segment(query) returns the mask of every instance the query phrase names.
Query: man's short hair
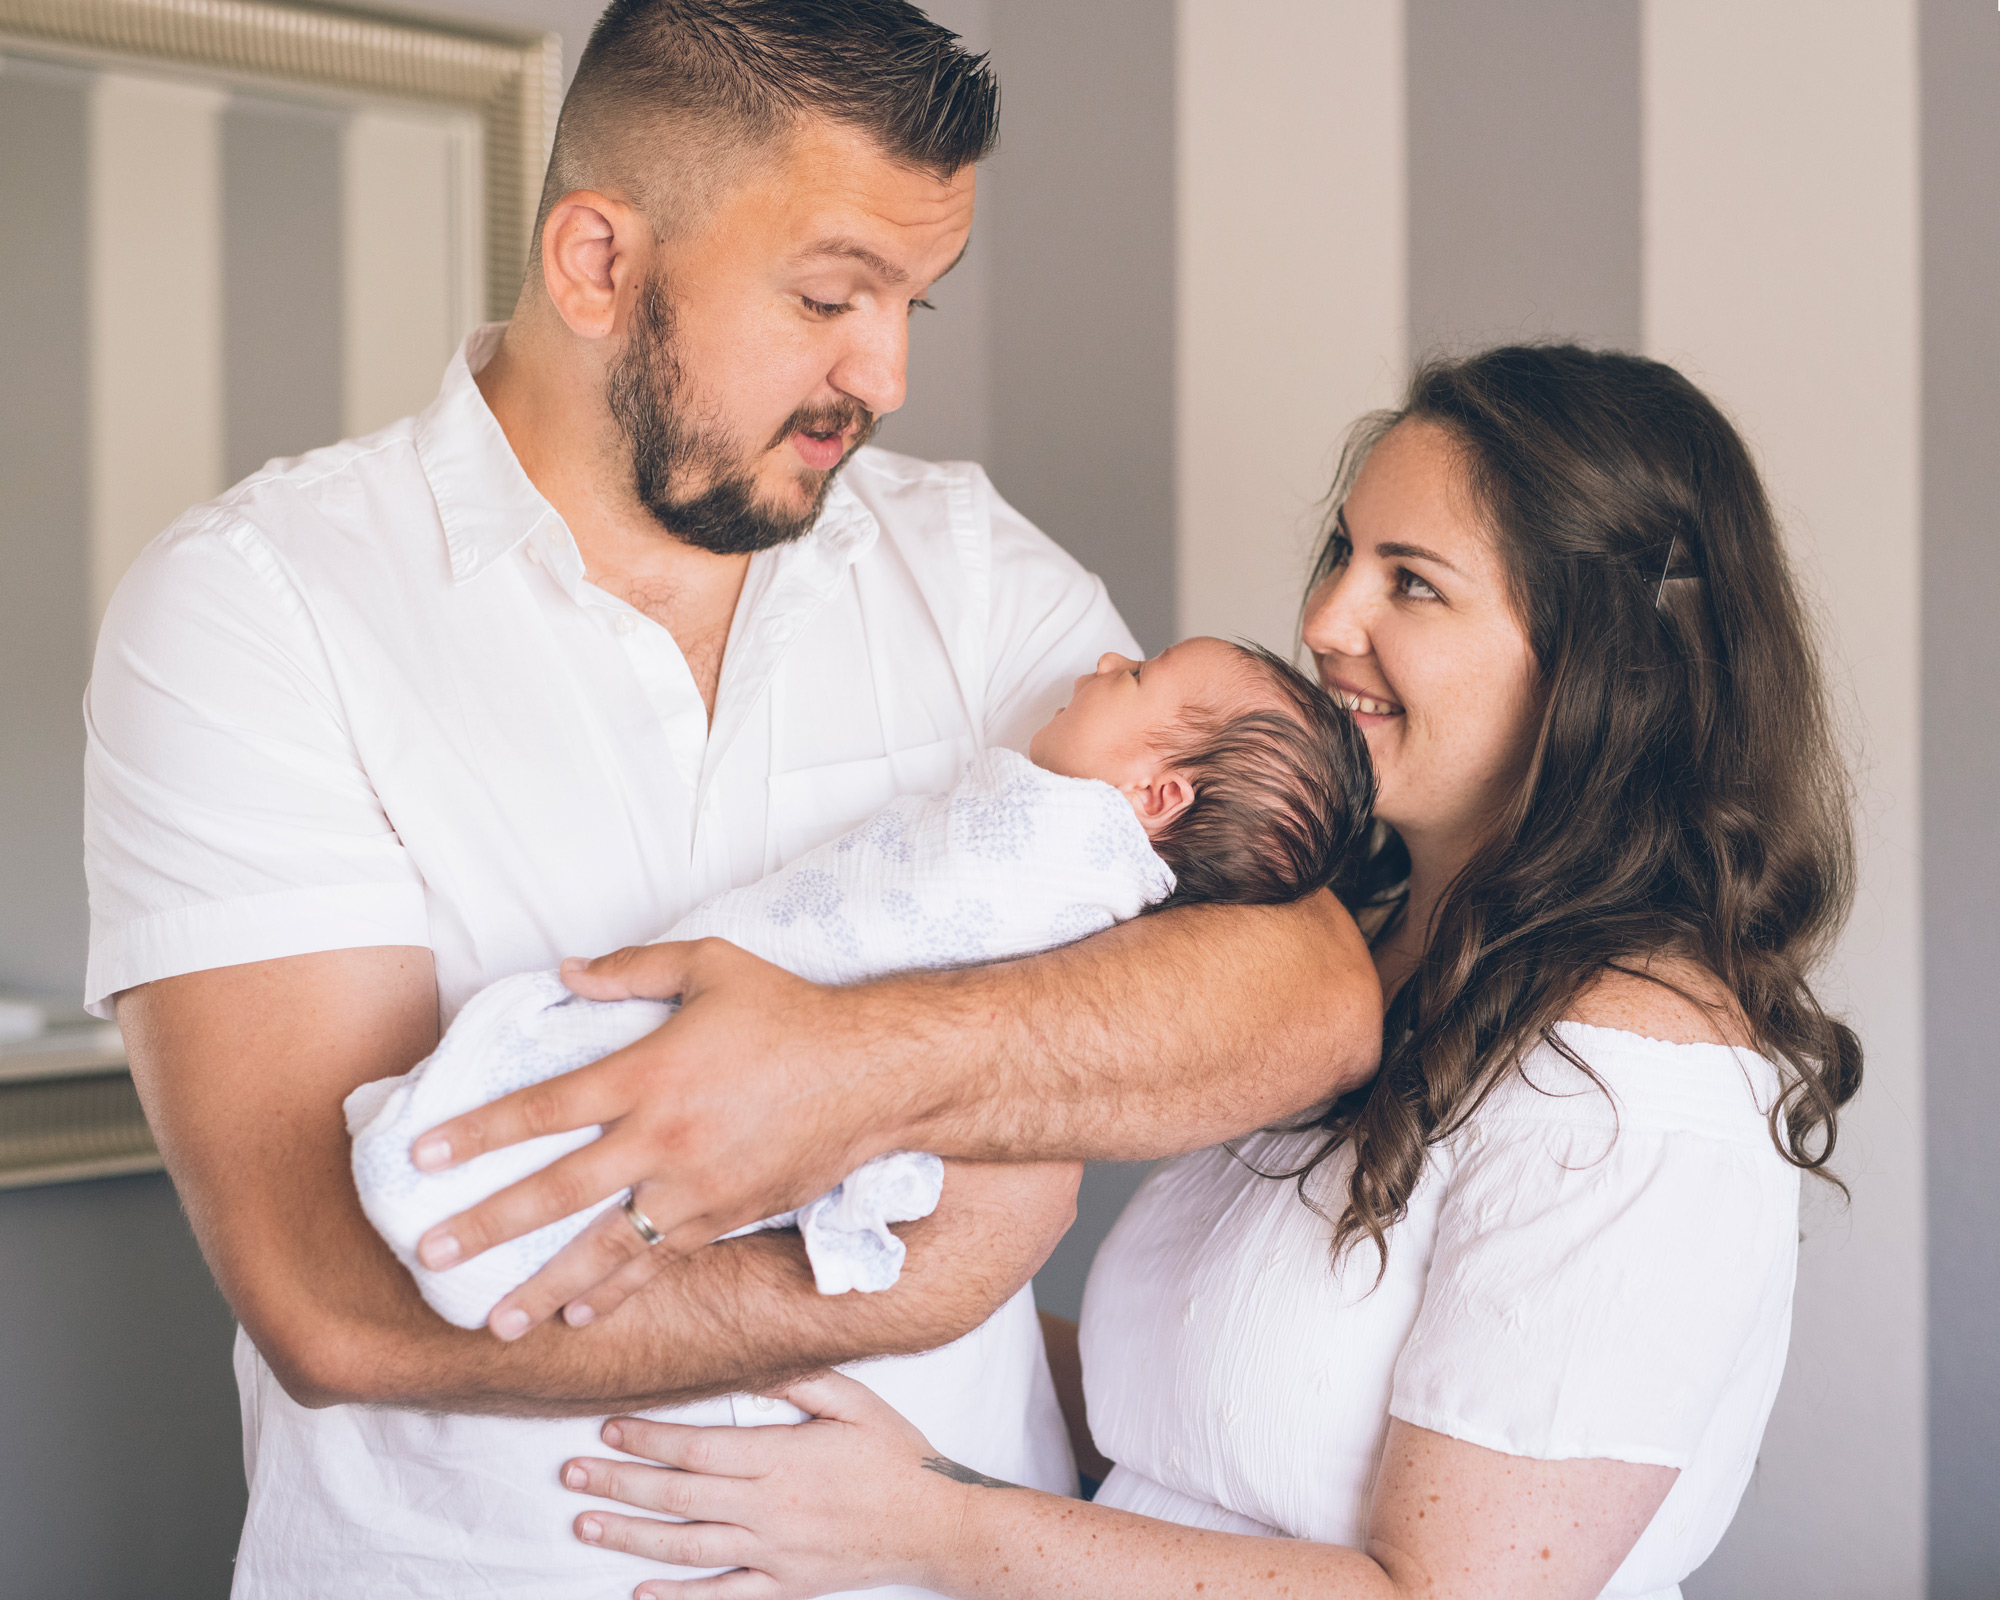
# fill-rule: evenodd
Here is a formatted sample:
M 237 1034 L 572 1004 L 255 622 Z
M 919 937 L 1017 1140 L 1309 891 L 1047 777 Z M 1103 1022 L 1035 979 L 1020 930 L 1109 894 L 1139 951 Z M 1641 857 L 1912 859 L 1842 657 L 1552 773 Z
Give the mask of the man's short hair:
M 698 219 L 744 160 L 772 149 L 805 118 L 822 118 L 866 134 L 890 160 L 944 179 L 989 154 L 997 136 L 1000 90 L 985 56 L 967 53 L 953 35 L 905 0 L 612 0 L 591 34 L 562 109 L 537 220 L 537 233 L 561 195 L 583 188 L 620 189 L 663 236 Z

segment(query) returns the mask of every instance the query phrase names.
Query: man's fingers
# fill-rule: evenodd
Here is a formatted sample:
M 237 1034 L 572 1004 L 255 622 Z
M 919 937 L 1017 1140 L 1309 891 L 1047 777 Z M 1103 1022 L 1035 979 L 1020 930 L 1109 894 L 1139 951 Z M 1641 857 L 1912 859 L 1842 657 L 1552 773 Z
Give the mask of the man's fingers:
M 643 1287 L 676 1257 L 666 1245 L 643 1249 L 623 1266 L 604 1278 L 572 1293 L 562 1305 L 563 1318 L 570 1326 L 581 1327 L 608 1316 Z
M 626 947 L 590 961 L 571 957 L 560 965 L 560 976 L 573 993 L 595 1000 L 642 998 L 665 1000 L 680 998 L 686 990 L 703 941 L 674 941 Z
M 580 1513 L 573 1525 L 577 1537 L 586 1544 L 629 1553 L 669 1565 L 699 1568 L 728 1568 L 738 1566 L 751 1553 L 752 1537 L 741 1528 L 721 1523 L 671 1523 L 598 1510 Z
M 419 1136 L 411 1148 L 411 1162 L 421 1171 L 436 1171 L 461 1164 L 478 1155 L 531 1138 L 572 1131 L 613 1121 L 631 1109 L 633 1090 L 626 1082 L 629 1046 L 598 1061 L 506 1095 L 440 1125 Z
M 494 1246 L 585 1210 L 625 1188 L 628 1181 L 620 1166 L 623 1155 L 611 1139 L 599 1139 L 427 1231 L 417 1243 L 418 1259 L 432 1271 L 444 1270 L 475 1257 Z
M 667 1252 L 650 1248 L 619 1205 L 609 1206 L 540 1270 L 496 1304 L 488 1318 L 488 1328 L 503 1340 L 514 1340 L 564 1309 L 570 1326 L 582 1326 L 609 1311 L 630 1289 L 613 1296 L 606 1293 L 608 1283 L 624 1280 L 627 1273 L 639 1269 L 630 1286 L 636 1289 L 674 1257 Z M 579 1297 L 590 1295 L 587 1310 Z

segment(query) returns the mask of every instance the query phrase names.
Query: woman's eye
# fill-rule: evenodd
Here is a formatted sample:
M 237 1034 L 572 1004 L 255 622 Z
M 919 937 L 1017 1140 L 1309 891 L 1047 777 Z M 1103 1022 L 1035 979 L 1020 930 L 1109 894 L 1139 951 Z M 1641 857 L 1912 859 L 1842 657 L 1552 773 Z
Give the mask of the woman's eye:
M 1327 564 L 1329 569 L 1343 567 L 1350 562 L 1352 554 L 1351 540 L 1336 534 L 1330 542 Z
M 1416 574 L 1405 569 L 1399 569 L 1398 578 L 1398 586 L 1401 593 L 1408 598 L 1423 600 L 1432 600 L 1441 598 L 1437 591 L 1425 580 Z
M 802 301 L 806 309 L 816 315 L 826 318 L 831 318 L 846 312 L 852 308 L 846 304 L 824 303 L 802 296 Z

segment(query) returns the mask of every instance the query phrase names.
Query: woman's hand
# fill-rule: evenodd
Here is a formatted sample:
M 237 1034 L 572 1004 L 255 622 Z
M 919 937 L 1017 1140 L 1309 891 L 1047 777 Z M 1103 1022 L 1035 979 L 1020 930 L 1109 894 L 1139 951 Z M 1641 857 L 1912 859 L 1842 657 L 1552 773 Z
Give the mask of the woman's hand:
M 606 1444 L 662 1466 L 579 1457 L 564 1464 L 562 1482 L 573 1490 L 685 1520 L 667 1522 L 592 1509 L 576 1517 L 574 1531 L 582 1542 L 680 1566 L 740 1568 L 711 1577 L 648 1581 L 635 1592 L 645 1600 L 682 1596 L 710 1600 L 781 1600 L 891 1584 L 931 1587 L 929 1576 L 958 1539 L 968 1484 L 1012 1488 L 941 1458 L 918 1430 L 864 1385 L 831 1372 L 775 1392 L 811 1415 L 796 1426 L 698 1428 L 629 1418 L 611 1419 L 602 1430 Z

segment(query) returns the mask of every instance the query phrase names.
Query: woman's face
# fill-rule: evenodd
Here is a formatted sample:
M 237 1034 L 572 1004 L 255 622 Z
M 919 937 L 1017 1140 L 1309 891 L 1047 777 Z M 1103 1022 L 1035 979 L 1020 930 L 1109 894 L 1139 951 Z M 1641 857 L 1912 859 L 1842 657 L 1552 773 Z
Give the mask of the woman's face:
M 1376 815 L 1397 829 L 1419 865 L 1425 852 L 1461 857 L 1471 851 L 1523 780 L 1541 700 L 1539 676 L 1496 543 L 1481 518 L 1449 438 L 1436 424 L 1408 420 L 1395 427 L 1370 454 L 1342 509 L 1348 548 L 1345 559 L 1309 596 L 1304 634 L 1325 686 L 1349 708 L 1366 737 L 1379 782 Z

